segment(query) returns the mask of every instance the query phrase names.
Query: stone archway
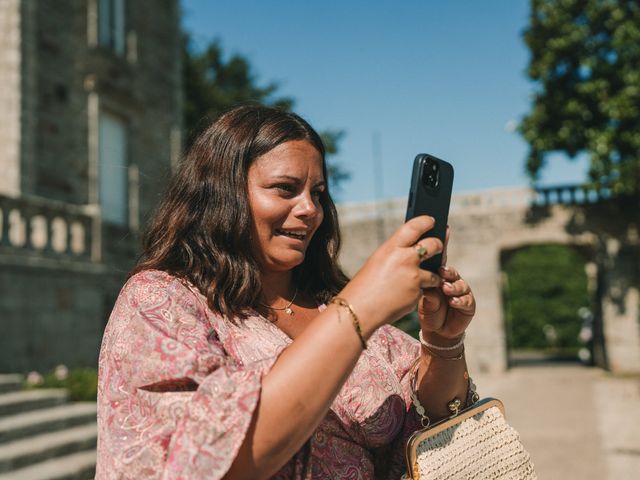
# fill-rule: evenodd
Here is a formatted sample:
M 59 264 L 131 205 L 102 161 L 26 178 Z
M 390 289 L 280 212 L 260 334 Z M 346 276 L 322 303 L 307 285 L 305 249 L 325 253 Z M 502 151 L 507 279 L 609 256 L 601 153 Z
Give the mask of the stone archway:
M 467 337 L 470 369 L 484 372 L 500 372 L 508 369 L 502 298 L 500 252 L 515 249 L 525 245 L 552 243 L 571 245 L 593 252 L 592 270 L 600 299 L 603 344 L 601 364 L 616 372 L 640 372 L 640 259 L 639 208 L 605 200 L 594 204 L 561 204 L 536 206 L 536 193 L 528 189 L 506 189 L 454 196 L 449 221 L 452 231 L 449 253 L 450 263 L 458 268 L 473 287 L 478 301 L 478 310 Z M 343 238 L 341 262 L 347 273 L 354 274 L 379 243 L 379 231 L 386 238 L 404 221 L 406 198 L 339 206 Z
M 513 249 L 500 251 L 501 284 L 506 353 L 508 367 L 549 360 L 579 361 L 578 353 L 582 354 L 582 362 L 607 369 L 602 318 L 601 299 L 602 288 L 598 286 L 598 268 L 595 260 L 596 254 L 591 245 L 561 244 L 525 244 Z M 531 306 L 537 303 L 542 312 L 546 311 L 546 348 L 542 344 L 543 332 L 539 324 L 531 323 L 532 316 L 540 321 L 535 309 L 521 318 L 512 303 L 516 294 L 512 288 L 519 288 L 521 306 L 523 300 Z M 531 285 L 526 287 L 522 285 L 522 268 L 532 268 Z M 569 315 L 565 303 L 558 304 L 558 295 L 566 297 L 573 307 Z M 511 270 L 512 279 L 508 271 L 512 261 L 526 262 L 516 271 Z M 527 267 L 526 251 L 539 258 Z M 560 279 L 553 274 L 560 268 L 571 277 Z M 559 345 L 552 349 L 556 327 L 560 333 Z M 561 313 L 558 318 L 548 302 L 555 302 Z M 522 298 L 523 289 L 537 298 Z M 528 334 L 537 336 L 537 341 L 530 343 Z M 523 337 L 524 331 L 530 332 Z M 547 259 L 546 254 L 553 256 Z

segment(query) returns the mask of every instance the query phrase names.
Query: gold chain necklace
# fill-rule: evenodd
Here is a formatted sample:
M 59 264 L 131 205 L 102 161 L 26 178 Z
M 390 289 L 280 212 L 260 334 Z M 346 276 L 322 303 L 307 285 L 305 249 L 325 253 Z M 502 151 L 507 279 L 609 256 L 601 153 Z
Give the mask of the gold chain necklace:
M 294 313 L 294 312 L 291 306 L 295 300 L 298 292 L 298 288 L 296 287 L 294 294 L 290 302 L 284 307 L 275 307 L 264 304 L 260 302 L 259 301 L 260 305 L 271 310 L 276 311 L 283 311 L 287 314 L 293 317 Z

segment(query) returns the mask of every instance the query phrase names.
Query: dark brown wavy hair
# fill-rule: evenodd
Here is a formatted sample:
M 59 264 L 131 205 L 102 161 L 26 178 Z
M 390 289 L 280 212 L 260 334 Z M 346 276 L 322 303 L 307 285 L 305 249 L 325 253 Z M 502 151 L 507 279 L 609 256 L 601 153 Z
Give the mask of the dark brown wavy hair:
M 319 135 L 305 120 L 295 114 L 258 105 L 244 105 L 228 111 L 199 135 L 173 175 L 166 193 L 150 220 L 143 236 L 143 255 L 130 275 L 149 269 L 162 270 L 192 283 L 205 295 L 211 309 L 229 317 L 246 318 L 249 309 L 256 309 L 262 290 L 260 272 L 257 260 L 252 253 L 253 220 L 248 200 L 248 170 L 253 161 L 284 142 L 295 140 L 306 140 L 318 150 L 323 160 L 323 175 L 327 178 L 324 145 Z M 293 279 L 299 289 L 324 303 L 345 285 L 348 279 L 338 266 L 337 257 L 340 245 L 340 236 L 336 209 L 327 187 L 319 198 L 325 217 L 310 242 L 303 263 L 294 268 Z

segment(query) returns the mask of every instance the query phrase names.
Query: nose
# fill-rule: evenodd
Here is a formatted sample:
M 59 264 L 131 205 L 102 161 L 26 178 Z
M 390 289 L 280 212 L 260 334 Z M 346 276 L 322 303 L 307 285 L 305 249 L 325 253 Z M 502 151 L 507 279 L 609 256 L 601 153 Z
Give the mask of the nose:
M 320 212 L 321 208 L 319 201 L 312 196 L 308 191 L 300 196 L 295 208 L 295 215 L 299 217 L 308 218 L 316 216 Z

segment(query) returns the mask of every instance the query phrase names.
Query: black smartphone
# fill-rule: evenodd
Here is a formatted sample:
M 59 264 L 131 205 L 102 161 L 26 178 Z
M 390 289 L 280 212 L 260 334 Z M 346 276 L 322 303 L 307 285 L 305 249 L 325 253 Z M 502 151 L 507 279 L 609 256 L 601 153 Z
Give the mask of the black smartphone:
M 414 160 L 410 190 L 405 221 L 420 215 L 429 215 L 435 219 L 435 227 L 420 238 L 433 237 L 438 237 L 444 244 L 447 225 L 453 185 L 454 169 L 450 163 L 428 154 L 418 154 Z M 442 263 L 442 255 L 438 254 L 421 263 L 421 268 L 437 273 Z

